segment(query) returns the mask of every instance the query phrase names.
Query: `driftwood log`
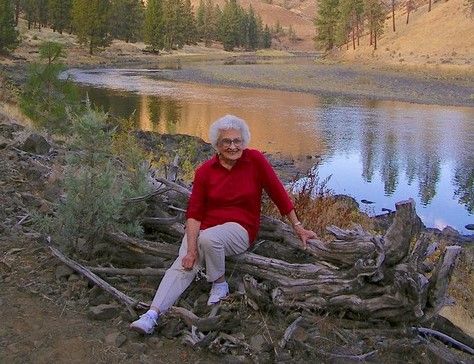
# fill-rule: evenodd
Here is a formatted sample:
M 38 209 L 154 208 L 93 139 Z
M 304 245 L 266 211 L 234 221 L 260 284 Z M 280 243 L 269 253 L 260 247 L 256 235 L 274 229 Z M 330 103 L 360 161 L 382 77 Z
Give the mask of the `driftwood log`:
M 416 213 L 413 199 L 397 203 L 394 220 L 384 236 L 374 235 L 357 226 L 354 230 L 343 230 L 334 226 L 327 228 L 336 238 L 329 242 L 314 240 L 309 241 L 307 248 L 303 249 L 290 227 L 282 221 L 267 217 L 262 218 L 257 247 L 254 252 L 249 252 L 229 258 L 227 266 L 229 272 L 239 272 L 245 275 L 244 284 L 246 292 L 256 307 L 270 304 L 282 309 L 305 309 L 337 312 L 353 319 L 370 320 L 387 320 L 393 322 L 422 322 L 436 315 L 446 302 L 447 287 L 457 257 L 461 250 L 460 246 L 448 246 L 439 258 L 434 270 L 427 274 L 425 261 L 429 256 L 431 247 L 427 238 L 421 233 L 421 222 Z M 138 252 L 172 259 L 177 256 L 178 246 L 170 243 L 133 239 L 121 233 L 108 233 L 106 237 L 108 241 Z M 166 190 L 163 194 L 151 194 L 162 198 L 170 189 L 187 199 L 190 194 L 189 190 L 166 179 L 156 179 L 158 190 Z M 160 231 L 170 230 L 169 235 L 175 235 L 179 231 L 183 231 L 183 225 L 173 218 L 168 220 L 144 220 L 160 227 Z

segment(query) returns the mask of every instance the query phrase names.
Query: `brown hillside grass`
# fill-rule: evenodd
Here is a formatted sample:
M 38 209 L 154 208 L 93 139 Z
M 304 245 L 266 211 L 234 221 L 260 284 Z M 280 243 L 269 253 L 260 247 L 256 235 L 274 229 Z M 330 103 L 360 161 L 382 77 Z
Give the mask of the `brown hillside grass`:
M 465 0 L 452 0 L 445 2 L 440 1 L 433 4 L 431 12 L 428 12 L 428 5 L 421 6 L 415 11 L 410 14 L 410 20 L 407 26 L 406 21 L 406 13 L 404 8 L 396 12 L 396 33 L 392 29 L 392 18 L 387 18 L 383 35 L 378 41 L 378 49 L 374 50 L 369 44 L 369 35 L 360 38 L 361 46 L 354 51 L 351 43 L 349 51 L 344 45 L 338 55 L 344 60 L 368 63 L 381 63 L 393 66 L 416 67 L 423 69 L 437 69 L 474 73 L 474 18 L 467 15 L 465 4 Z

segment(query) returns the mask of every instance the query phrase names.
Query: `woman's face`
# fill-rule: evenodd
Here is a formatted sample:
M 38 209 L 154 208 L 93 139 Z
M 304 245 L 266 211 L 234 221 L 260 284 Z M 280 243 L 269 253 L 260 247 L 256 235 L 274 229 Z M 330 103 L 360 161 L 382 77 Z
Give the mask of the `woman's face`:
M 217 150 L 220 156 L 230 161 L 235 161 L 242 156 L 243 142 L 242 136 L 240 131 L 235 129 L 228 129 L 226 130 L 222 130 L 220 131 L 217 143 Z

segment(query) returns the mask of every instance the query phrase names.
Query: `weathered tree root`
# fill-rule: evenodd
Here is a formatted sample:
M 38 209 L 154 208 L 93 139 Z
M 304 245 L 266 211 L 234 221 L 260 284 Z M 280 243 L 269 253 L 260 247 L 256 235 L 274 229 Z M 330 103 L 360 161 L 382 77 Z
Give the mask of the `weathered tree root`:
M 263 288 L 255 284 L 251 289 L 252 295 L 263 304 L 272 304 L 278 307 L 292 309 L 299 308 L 345 312 L 348 317 L 369 320 L 385 319 L 394 322 L 417 322 L 429 319 L 438 313 L 444 304 L 449 280 L 456 258 L 462 249 L 458 246 L 450 246 L 446 248 L 429 279 L 425 274 L 422 264 L 428 254 L 429 245 L 425 236 L 419 236 L 420 221 L 414 210 L 414 202 L 410 200 L 397 203 L 393 223 L 385 236 L 376 236 L 368 233 L 359 227 L 353 230 L 343 230 L 336 227 L 328 228 L 337 239 L 328 243 L 311 239 L 306 250 L 302 248 L 297 238 L 286 224 L 276 219 L 263 218 L 259 238 L 267 240 L 269 244 L 278 244 L 279 256 L 293 255 L 294 250 L 304 255 L 309 263 L 294 263 L 249 252 L 228 258 L 228 270 L 240 272 L 270 283 L 269 288 Z M 138 252 L 169 258 L 177 257 L 178 245 L 133 239 L 124 234 L 108 233 L 107 240 Z M 415 241 L 414 247 L 410 249 L 410 241 Z M 260 246 L 259 251 L 264 255 L 264 251 Z

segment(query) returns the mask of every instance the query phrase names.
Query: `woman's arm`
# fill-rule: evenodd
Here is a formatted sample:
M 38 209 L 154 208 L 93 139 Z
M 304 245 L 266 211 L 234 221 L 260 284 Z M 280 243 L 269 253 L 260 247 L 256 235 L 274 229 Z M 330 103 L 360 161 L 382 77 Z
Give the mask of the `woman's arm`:
M 187 249 L 187 254 L 182 260 L 182 264 L 183 268 L 187 270 L 191 270 L 198 258 L 198 250 L 197 241 L 200 229 L 201 222 L 193 218 L 188 218 L 186 222 Z
M 293 208 L 286 216 L 286 217 L 290 222 L 293 227 L 293 229 L 300 239 L 304 249 L 306 249 L 308 239 L 312 239 L 316 238 L 316 234 L 315 232 L 310 230 L 306 230 L 303 226 L 303 224 L 298 220 L 298 216 L 296 216 L 296 212 Z

